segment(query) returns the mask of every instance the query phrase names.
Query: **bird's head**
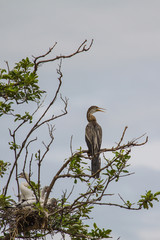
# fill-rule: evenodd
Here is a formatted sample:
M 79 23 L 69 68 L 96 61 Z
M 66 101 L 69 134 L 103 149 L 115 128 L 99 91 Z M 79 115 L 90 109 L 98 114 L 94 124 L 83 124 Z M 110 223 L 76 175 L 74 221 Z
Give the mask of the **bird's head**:
M 45 186 L 44 189 L 45 192 L 47 192 L 49 188 L 49 186 Z
M 26 179 L 27 178 L 28 180 L 28 174 L 24 172 L 21 172 L 18 176 L 18 178 L 22 178 Z
M 106 109 L 95 106 L 92 106 L 88 109 L 88 113 L 91 114 L 92 114 L 99 111 L 101 112 L 105 112 L 105 110 Z

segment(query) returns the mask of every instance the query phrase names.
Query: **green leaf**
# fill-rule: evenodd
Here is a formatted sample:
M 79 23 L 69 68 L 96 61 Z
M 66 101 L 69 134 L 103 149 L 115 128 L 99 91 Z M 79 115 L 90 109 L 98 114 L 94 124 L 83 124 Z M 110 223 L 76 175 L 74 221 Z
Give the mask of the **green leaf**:
M 97 223 L 93 223 L 93 226 L 96 230 L 98 228 L 96 224 Z

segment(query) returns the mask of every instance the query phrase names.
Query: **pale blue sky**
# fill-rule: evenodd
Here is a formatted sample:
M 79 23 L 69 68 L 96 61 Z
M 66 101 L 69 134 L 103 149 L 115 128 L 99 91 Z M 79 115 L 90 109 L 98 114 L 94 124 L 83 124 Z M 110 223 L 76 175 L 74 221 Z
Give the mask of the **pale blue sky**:
M 120 137 L 124 127 L 128 125 L 126 141 L 147 133 L 149 137 L 149 141 L 146 146 L 134 150 L 131 161 L 132 169 L 136 174 L 122 181 L 118 187 L 113 186 L 114 191 L 125 194 L 134 201 L 147 190 L 152 189 L 156 191 L 160 190 L 160 158 L 158 153 L 160 148 L 159 126 L 160 120 L 160 69 L 160 0 L 100 0 L 76 1 L 54 0 L 24 1 L 18 0 L 12 1 L 0 0 L 0 7 L 1 11 L 0 18 L 0 66 L 5 67 L 4 59 L 8 61 L 11 67 L 16 62 L 27 56 L 38 55 L 47 51 L 56 41 L 58 42 L 55 54 L 71 53 L 86 39 L 94 39 L 94 43 L 90 51 L 63 62 L 63 85 L 60 93 L 69 98 L 69 112 L 67 116 L 56 122 L 55 141 L 52 149 L 47 158 L 47 177 L 45 167 L 42 176 L 45 185 L 51 179 L 55 166 L 52 156 L 58 167 L 70 153 L 69 144 L 71 135 L 73 135 L 73 149 L 75 150 L 81 146 L 85 149 L 84 130 L 87 123 L 85 117 L 87 108 L 93 104 L 107 109 L 106 114 L 97 114 L 96 116 L 103 129 L 103 147 L 112 146 Z M 131 212 L 113 208 L 97 208 L 94 215 L 101 226 L 113 229 L 113 236 L 117 237 L 121 236 L 121 240 L 159 240 L 160 230 L 160 205 L 155 203 L 155 207 L 149 211 Z M 41 86 L 48 91 L 47 102 L 53 94 L 56 82 L 56 70 L 57 62 L 42 66 L 39 70 Z M 3 117 L 1 121 L 2 132 L 1 137 L 9 142 L 8 129 L 9 122 Z M 1 146 L 1 158 L 5 160 L 12 158 L 12 154 L 7 152 L 7 147 L 4 140 Z M 61 105 L 57 100 L 56 112 Z M 47 138 L 44 131 L 39 136 Z

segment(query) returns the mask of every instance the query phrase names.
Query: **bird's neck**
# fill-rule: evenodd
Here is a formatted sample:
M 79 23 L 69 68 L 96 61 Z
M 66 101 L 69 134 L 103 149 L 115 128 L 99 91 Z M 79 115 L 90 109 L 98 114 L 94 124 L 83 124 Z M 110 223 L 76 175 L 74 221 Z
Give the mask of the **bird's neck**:
M 28 189 L 29 185 L 27 182 L 22 182 L 22 184 L 21 182 L 22 186 L 27 187 Z
M 91 115 L 93 114 L 87 113 L 87 118 L 88 122 L 96 122 L 96 120 L 95 116 Z
M 29 176 L 26 172 L 25 174 L 25 178 L 27 181 L 28 183 L 29 181 Z

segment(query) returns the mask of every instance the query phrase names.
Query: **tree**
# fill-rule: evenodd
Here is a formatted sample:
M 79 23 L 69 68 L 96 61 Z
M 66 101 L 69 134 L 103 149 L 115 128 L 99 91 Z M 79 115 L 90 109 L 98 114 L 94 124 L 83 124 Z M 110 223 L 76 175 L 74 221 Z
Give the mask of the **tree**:
M 153 206 L 153 200 L 158 201 L 158 196 L 160 192 L 153 193 L 149 191 L 142 195 L 135 206 L 130 200 L 124 200 L 119 194 L 122 204 L 109 202 L 110 194 L 106 194 L 107 187 L 114 181 L 119 182 L 122 177 L 128 177 L 133 173 L 128 170 L 131 148 L 141 146 L 147 143 L 148 137 L 140 143 L 139 141 L 143 136 L 134 139 L 124 144 L 124 138 L 127 128 L 126 126 L 118 143 L 110 149 L 106 148 L 100 150 L 101 156 L 103 155 L 104 166 L 97 172 L 100 172 L 100 178 L 94 178 L 95 174 L 91 174 L 90 167 L 90 158 L 87 154 L 88 151 L 81 148 L 74 152 L 72 150 L 72 140 L 71 143 L 71 155 L 64 161 L 62 165 L 46 188 L 45 198 L 41 202 L 41 193 L 42 189 L 41 182 L 41 163 L 46 160 L 46 156 L 49 151 L 54 139 L 53 133 L 54 129 L 53 122 L 67 114 L 68 100 L 60 95 L 60 91 L 62 83 L 62 59 L 69 58 L 81 53 L 89 51 L 93 43 L 93 40 L 88 47 L 86 39 L 72 54 L 66 55 L 60 55 L 53 58 L 47 59 L 48 55 L 53 51 L 57 43 L 44 54 L 35 58 L 31 61 L 28 57 L 15 64 L 15 67 L 11 71 L 7 62 L 7 69 L 1 69 L 0 74 L 0 95 L 1 99 L 0 104 L 0 117 L 11 117 L 16 124 L 15 129 L 9 129 L 10 138 L 9 147 L 13 152 L 14 162 L 10 162 L 0 161 L 0 175 L 2 179 L 7 172 L 8 178 L 5 186 L 2 186 L 0 198 L 0 211 L 1 239 L 41 239 L 49 234 L 53 235 L 58 232 L 65 238 L 66 233 L 73 239 L 96 239 L 111 238 L 111 229 L 100 229 L 94 222 L 92 229 L 86 224 L 86 220 L 90 219 L 90 214 L 95 205 L 103 205 L 114 206 L 130 210 L 140 210 L 143 208 L 147 209 Z M 45 91 L 40 89 L 38 81 L 38 70 L 40 65 L 59 60 L 58 70 L 57 68 L 58 80 L 58 86 L 52 99 L 37 119 L 37 115 L 45 102 L 44 95 Z M 24 155 L 23 170 L 24 176 L 36 200 L 33 204 L 24 205 L 16 203 L 20 200 L 20 187 L 18 175 L 19 171 L 18 166 L 20 159 Z M 48 125 L 48 131 L 50 139 L 48 143 L 43 142 L 44 150 L 40 147 L 37 152 L 30 152 L 30 146 L 34 144 L 38 139 L 34 137 L 34 133 L 38 130 L 40 131 L 44 125 Z M 71 180 L 73 186 L 71 192 L 65 191 L 58 199 L 50 198 L 52 188 L 61 179 L 65 180 L 67 178 Z M 56 98 L 60 98 L 64 106 L 63 111 L 58 115 L 52 115 L 46 118 L 47 114 L 56 103 Z M 13 177 L 15 172 L 17 187 L 17 195 L 18 201 L 13 200 L 13 196 L 8 196 L 8 189 L 11 183 Z M 38 178 L 36 183 L 31 180 L 33 160 L 37 161 Z M 35 110 L 32 112 L 22 112 L 18 106 L 34 103 Z M 21 142 L 19 136 L 27 124 L 29 129 Z M 79 189 L 79 185 L 83 185 L 83 192 L 79 191 L 77 196 L 71 197 L 75 189 Z M 106 159 L 105 152 L 112 152 L 112 159 Z M 29 179 L 25 174 L 27 165 L 29 165 Z

